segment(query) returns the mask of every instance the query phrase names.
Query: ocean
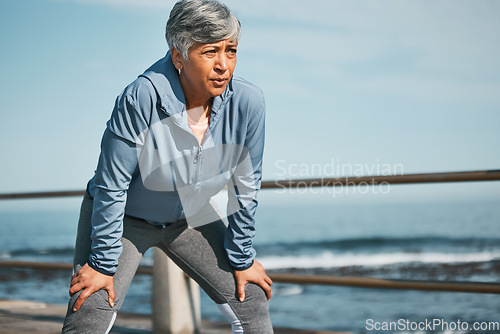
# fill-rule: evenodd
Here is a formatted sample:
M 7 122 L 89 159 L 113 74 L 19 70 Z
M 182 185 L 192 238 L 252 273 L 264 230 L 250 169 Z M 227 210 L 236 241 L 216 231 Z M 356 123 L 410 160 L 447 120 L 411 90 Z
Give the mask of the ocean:
M 472 200 L 451 202 L 380 203 L 362 204 L 347 203 L 288 205 L 260 204 L 257 215 L 257 234 L 255 241 L 258 258 L 268 272 L 354 276 L 424 280 L 498 282 L 500 275 L 500 207 L 496 201 Z M 276 282 L 273 286 L 273 296 L 270 303 L 271 318 L 275 326 L 362 333 L 380 332 L 417 333 L 500 333 L 500 311 L 500 296 L 493 294 L 439 292 L 286 284 Z M 24 210 L 4 208 L 0 212 L 0 260 L 9 260 L 71 263 L 78 215 L 78 208 Z M 50 272 L 14 269 L 0 269 L 0 299 L 25 299 L 66 305 L 68 298 L 69 272 L 59 271 Z M 122 309 L 128 312 L 151 313 L 151 276 L 136 275 Z M 202 317 L 216 321 L 225 320 L 206 295 L 202 292 Z M 152 252 L 148 251 L 143 261 L 146 266 L 152 264 Z

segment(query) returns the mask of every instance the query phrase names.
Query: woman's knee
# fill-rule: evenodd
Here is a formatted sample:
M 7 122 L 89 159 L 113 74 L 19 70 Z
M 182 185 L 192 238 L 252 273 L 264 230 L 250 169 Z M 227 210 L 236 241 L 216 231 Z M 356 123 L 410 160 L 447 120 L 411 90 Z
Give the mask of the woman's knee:
M 254 334 L 252 333 L 266 334 L 273 333 L 272 326 L 269 315 L 269 306 L 265 292 L 261 287 L 253 283 L 248 283 L 245 288 L 245 300 L 242 302 L 236 299 L 231 300 L 230 305 L 235 315 L 241 322 L 245 334 Z
M 107 291 L 101 290 L 95 292 L 87 298 L 78 311 L 74 312 L 73 310 L 73 306 L 83 290 L 71 296 L 62 332 L 65 333 L 106 333 L 113 324 L 116 317 L 116 314 L 121 303 L 117 300 L 114 307 L 109 306 Z

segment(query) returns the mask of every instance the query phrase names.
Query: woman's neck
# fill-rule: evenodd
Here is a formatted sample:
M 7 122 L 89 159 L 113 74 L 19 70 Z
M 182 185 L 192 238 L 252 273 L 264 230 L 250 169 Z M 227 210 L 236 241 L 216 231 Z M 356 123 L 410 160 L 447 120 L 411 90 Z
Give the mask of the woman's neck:
M 207 110 L 207 105 L 211 105 L 213 97 L 202 93 L 191 86 L 186 80 L 183 76 L 179 76 L 179 80 L 183 91 L 185 102 L 186 110 L 192 110 L 197 109 L 201 107 L 203 110 Z
M 195 104 L 191 104 L 186 101 L 186 111 L 188 115 L 188 117 L 191 121 L 196 123 L 200 122 L 202 123 L 206 121 L 210 116 L 211 109 L 212 103 L 212 98 L 211 98 L 203 104 L 201 106 L 199 103 Z
M 194 135 L 197 139 L 200 145 L 201 145 L 207 129 L 208 129 L 209 125 L 211 106 L 211 99 L 203 106 L 199 106 L 194 108 L 188 109 L 188 104 L 186 104 L 186 112 L 187 116 L 188 124 Z

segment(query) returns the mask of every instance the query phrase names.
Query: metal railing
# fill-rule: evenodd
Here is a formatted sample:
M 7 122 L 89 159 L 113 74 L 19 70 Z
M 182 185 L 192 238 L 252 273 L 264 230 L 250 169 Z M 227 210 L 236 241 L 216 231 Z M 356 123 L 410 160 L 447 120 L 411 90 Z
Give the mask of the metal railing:
M 401 184 L 488 181 L 500 181 L 500 170 L 482 170 L 478 171 L 431 173 L 395 175 L 325 178 L 266 181 L 262 181 L 262 189 L 270 189 L 300 187 L 326 187 L 381 184 Z M 359 287 L 369 288 L 404 289 L 444 291 L 483 293 L 500 293 L 500 283 L 468 282 L 453 282 L 385 279 L 361 277 L 306 275 L 274 273 L 269 275 L 275 282 L 302 284 L 316 284 Z M 0 194 L 0 199 L 18 199 L 83 196 L 84 191 L 78 190 L 68 191 L 40 192 Z M 9 267 L 51 270 L 71 270 L 70 264 L 0 261 L 0 267 Z M 153 269 L 146 267 L 139 267 L 138 274 L 151 274 Z
M 402 184 L 425 183 L 465 182 L 484 181 L 500 181 L 500 170 L 482 170 L 480 171 L 450 172 L 391 175 L 363 176 L 352 177 L 320 178 L 267 181 L 263 181 L 261 185 L 261 189 L 267 189 L 309 187 L 344 186 L 382 184 Z M 10 193 L 0 194 L 0 200 L 5 199 L 24 199 L 45 198 L 64 197 L 83 196 L 85 190 L 70 190 L 68 191 L 53 191 L 39 192 L 17 193 Z
M 404 184 L 427 183 L 462 182 L 485 181 L 496 181 L 500 180 L 500 170 L 484 170 L 480 171 L 449 172 L 391 175 L 364 176 L 350 177 L 352 176 L 332 178 L 320 178 L 300 179 L 288 180 L 266 181 L 262 182 L 262 189 L 313 187 L 338 186 L 370 185 L 389 184 Z
M 385 279 L 365 277 L 343 276 L 319 275 L 306 275 L 279 273 L 269 273 L 268 275 L 274 282 L 297 284 L 308 284 L 346 286 L 365 288 L 393 289 L 414 290 L 439 291 L 475 293 L 483 293 L 500 294 L 500 284 L 495 283 L 475 282 L 437 281 L 408 280 L 394 279 Z M 13 268 L 43 270 L 57 270 L 72 271 L 72 265 L 65 263 L 48 263 L 17 261 L 0 261 L 0 268 Z M 150 266 L 139 266 L 136 274 L 153 275 L 153 268 Z

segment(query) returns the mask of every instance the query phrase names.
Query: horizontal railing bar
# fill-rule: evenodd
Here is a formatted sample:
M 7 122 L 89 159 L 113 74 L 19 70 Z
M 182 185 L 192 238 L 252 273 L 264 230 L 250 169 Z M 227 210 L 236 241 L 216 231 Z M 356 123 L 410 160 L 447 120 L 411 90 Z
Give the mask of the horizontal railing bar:
M 18 268 L 23 269 L 46 270 L 55 270 L 72 271 L 73 269 L 72 264 L 66 263 L 44 262 L 39 262 L 17 261 L 0 261 L 0 268 Z M 138 274 L 152 275 L 152 268 L 149 266 L 140 266 L 137 271 Z
M 500 170 L 485 170 L 481 171 L 451 172 L 434 173 L 391 175 L 359 176 L 328 178 L 296 179 L 288 180 L 263 181 L 261 185 L 262 189 L 318 187 L 333 186 L 373 185 L 376 184 L 403 184 L 422 183 L 457 182 L 486 181 L 496 181 L 500 180 Z M 0 194 L 0 200 L 5 199 L 19 199 L 42 198 L 64 197 L 83 196 L 84 190 L 74 190 L 72 191 L 48 191 L 44 192 L 12 193 Z
M 16 193 L 0 194 L 0 199 L 19 199 L 42 198 L 66 197 L 84 196 L 85 190 L 75 190 L 73 191 L 56 191 L 38 192 L 20 193 Z
M 500 284 L 496 283 L 472 282 L 454 282 L 409 280 L 389 279 L 385 279 L 366 277 L 333 276 L 321 275 L 308 275 L 286 274 L 268 274 L 273 281 L 284 283 L 303 284 L 333 285 L 338 286 L 347 286 L 365 288 L 399 289 L 412 290 L 445 291 L 452 292 L 487 293 L 500 294 Z
M 275 273 L 268 274 L 273 281 L 282 283 L 303 284 L 331 285 L 336 286 L 347 286 L 365 288 L 399 289 L 412 290 L 442 291 L 453 292 L 480 293 L 485 293 L 500 294 L 500 284 L 496 283 L 472 282 L 453 282 L 431 281 L 387 279 L 364 277 L 355 277 L 320 275 L 306 275 Z M 72 271 L 72 265 L 64 263 L 49 263 L 31 262 L 9 261 L 0 261 L 0 268 L 18 268 L 42 270 L 63 270 Z M 137 273 L 140 274 L 152 275 L 152 267 L 148 266 L 140 266 Z
M 294 179 L 287 180 L 263 181 L 261 187 L 263 189 L 282 188 L 295 188 L 335 186 L 373 185 L 380 184 L 401 184 L 424 183 L 462 182 L 481 181 L 496 181 L 500 180 L 500 170 L 484 170 L 482 171 L 448 172 L 436 173 L 409 174 L 395 175 L 359 176 L 353 176 L 330 178 Z

